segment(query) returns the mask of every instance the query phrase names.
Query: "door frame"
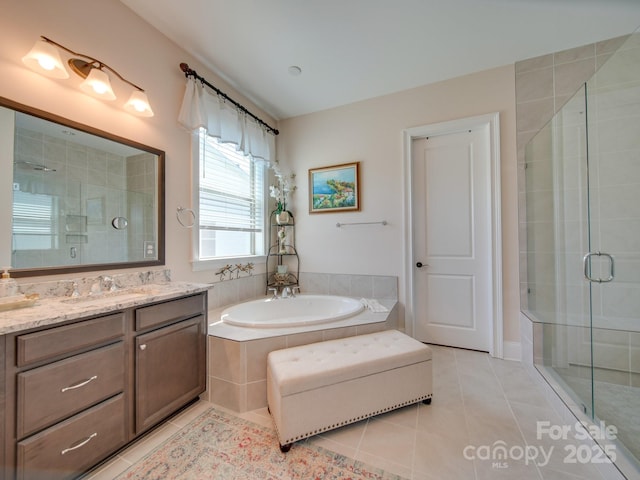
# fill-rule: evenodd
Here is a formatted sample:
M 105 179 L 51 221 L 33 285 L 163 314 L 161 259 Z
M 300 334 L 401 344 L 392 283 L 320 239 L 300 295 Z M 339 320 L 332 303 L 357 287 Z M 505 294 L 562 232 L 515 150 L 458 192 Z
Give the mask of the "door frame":
M 404 221 L 405 255 L 403 273 L 406 282 L 405 329 L 409 335 L 414 336 L 415 328 L 415 319 L 414 250 L 412 230 L 413 207 L 412 202 L 413 193 L 412 188 L 413 181 L 412 152 L 414 139 L 460 132 L 474 128 L 488 127 L 491 186 L 491 239 L 492 267 L 491 271 L 492 281 L 492 299 L 493 317 L 491 325 L 492 331 L 490 337 L 490 355 L 497 358 L 503 358 L 504 353 L 503 338 L 503 309 L 502 272 L 501 185 L 500 158 L 500 135 L 499 112 L 464 118 L 445 122 L 414 127 L 403 130 L 404 170 L 404 206 L 405 216 Z

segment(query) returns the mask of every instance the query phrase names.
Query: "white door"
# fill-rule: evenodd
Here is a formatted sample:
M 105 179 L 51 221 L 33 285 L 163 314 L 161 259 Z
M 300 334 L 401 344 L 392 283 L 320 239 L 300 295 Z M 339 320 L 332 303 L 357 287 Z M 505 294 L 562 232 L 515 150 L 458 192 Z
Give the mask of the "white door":
M 414 301 L 415 337 L 424 342 L 487 351 L 491 350 L 493 302 L 491 211 L 491 157 L 489 147 L 489 126 L 483 126 L 473 130 L 412 139 L 412 222 L 414 253 Z

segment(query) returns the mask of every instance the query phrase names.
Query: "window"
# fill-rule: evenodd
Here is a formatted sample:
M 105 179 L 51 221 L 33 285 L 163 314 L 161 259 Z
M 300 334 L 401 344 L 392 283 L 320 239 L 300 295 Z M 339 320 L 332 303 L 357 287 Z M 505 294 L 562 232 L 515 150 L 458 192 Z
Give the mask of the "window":
M 15 190 L 13 197 L 12 227 L 14 239 L 13 246 L 14 250 L 49 250 L 58 248 L 58 237 L 57 233 L 58 227 L 58 203 L 56 197 L 44 194 L 37 194 Z
M 237 151 L 234 145 L 221 143 L 216 139 L 206 134 L 204 128 L 198 132 L 198 212 L 197 249 L 196 262 L 221 258 L 264 255 L 264 231 L 265 205 L 264 191 L 265 167 L 263 162 L 257 162 Z

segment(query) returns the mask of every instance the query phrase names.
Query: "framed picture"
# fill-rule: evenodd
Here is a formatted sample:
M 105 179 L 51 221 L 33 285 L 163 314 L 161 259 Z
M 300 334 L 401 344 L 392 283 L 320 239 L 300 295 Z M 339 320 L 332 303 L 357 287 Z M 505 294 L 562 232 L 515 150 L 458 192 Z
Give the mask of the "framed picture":
M 360 210 L 359 162 L 337 165 L 320 168 L 309 169 L 309 213 L 322 213 Z

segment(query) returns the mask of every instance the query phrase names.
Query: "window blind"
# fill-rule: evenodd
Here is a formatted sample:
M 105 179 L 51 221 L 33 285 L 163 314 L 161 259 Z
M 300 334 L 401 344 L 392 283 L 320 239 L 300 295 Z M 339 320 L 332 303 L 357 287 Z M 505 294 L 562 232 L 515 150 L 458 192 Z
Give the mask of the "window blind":
M 199 190 L 200 203 L 199 208 L 201 230 L 223 230 L 243 232 L 263 232 L 263 211 L 264 169 L 263 164 L 254 161 L 236 150 L 234 145 L 221 143 L 201 130 L 201 146 Z

